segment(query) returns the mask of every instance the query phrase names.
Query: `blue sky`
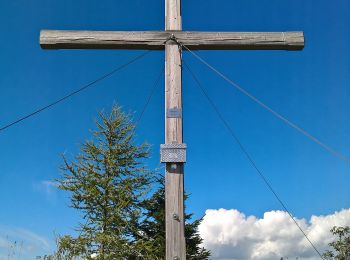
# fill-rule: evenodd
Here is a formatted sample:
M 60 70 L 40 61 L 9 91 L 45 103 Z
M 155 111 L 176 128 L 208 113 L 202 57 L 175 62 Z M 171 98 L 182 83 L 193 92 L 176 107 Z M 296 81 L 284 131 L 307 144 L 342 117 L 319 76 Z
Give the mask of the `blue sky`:
M 200 51 L 200 55 L 219 70 L 270 106 L 346 156 L 350 157 L 349 143 L 350 137 L 350 51 L 348 47 L 350 40 L 350 2 L 345 0 L 330 1 L 230 0 L 182 1 L 183 30 L 216 31 L 305 31 L 306 47 L 302 52 L 273 51 Z M 163 68 L 164 52 L 155 52 L 110 78 L 61 104 L 0 133 L 0 206 L 0 224 L 2 235 L 20 229 L 32 232 L 52 243 L 53 232 L 61 234 L 70 233 L 79 220 L 79 214 L 68 207 L 67 194 L 57 191 L 49 183 L 60 174 L 58 168 L 62 162 L 60 154 L 74 155 L 78 152 L 79 144 L 90 138 L 98 110 L 108 110 L 114 102 L 122 106 L 125 110 L 139 113 L 155 79 Z M 141 51 L 114 51 L 74 50 L 46 51 L 39 49 L 39 29 L 136 30 L 164 30 L 164 0 L 100 1 L 13 0 L 0 2 L 0 30 L 2 35 L 0 43 L 0 112 L 0 127 L 25 114 L 40 107 L 93 80 L 106 72 L 138 55 Z M 350 166 L 327 152 L 277 119 L 237 91 L 201 64 L 188 53 L 184 53 L 184 58 L 194 71 L 259 167 L 295 216 L 308 219 L 313 215 L 326 215 L 350 206 Z M 184 120 L 184 138 L 188 148 L 188 160 L 185 170 L 185 186 L 191 196 L 187 203 L 187 209 L 198 217 L 203 215 L 207 209 L 235 209 L 261 218 L 266 211 L 283 209 L 256 174 L 185 69 L 183 76 Z M 159 144 L 164 142 L 164 90 L 161 86 L 154 96 L 138 129 L 137 140 L 153 144 L 152 157 L 149 162 L 150 167 L 157 167 L 159 160 Z M 33 254 L 51 250 L 42 246 L 42 251 Z

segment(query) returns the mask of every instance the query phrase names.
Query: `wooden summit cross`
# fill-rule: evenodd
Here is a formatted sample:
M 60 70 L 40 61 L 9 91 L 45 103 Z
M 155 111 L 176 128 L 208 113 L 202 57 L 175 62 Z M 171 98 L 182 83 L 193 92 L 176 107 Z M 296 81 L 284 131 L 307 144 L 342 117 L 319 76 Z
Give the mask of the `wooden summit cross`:
M 184 228 L 184 204 L 183 200 L 184 188 L 183 179 L 186 147 L 183 143 L 182 112 L 182 45 L 191 50 L 301 50 L 304 46 L 304 39 L 303 32 L 183 32 L 181 17 L 181 0 L 165 0 L 165 31 L 140 31 L 136 32 L 116 31 L 76 31 L 42 30 L 40 36 L 40 44 L 43 49 L 152 49 L 156 50 L 165 49 L 166 74 L 165 85 L 165 102 L 166 106 L 165 129 L 165 144 L 161 146 L 161 161 L 166 163 L 165 187 L 166 207 L 166 260 L 182 260 L 186 259 Z

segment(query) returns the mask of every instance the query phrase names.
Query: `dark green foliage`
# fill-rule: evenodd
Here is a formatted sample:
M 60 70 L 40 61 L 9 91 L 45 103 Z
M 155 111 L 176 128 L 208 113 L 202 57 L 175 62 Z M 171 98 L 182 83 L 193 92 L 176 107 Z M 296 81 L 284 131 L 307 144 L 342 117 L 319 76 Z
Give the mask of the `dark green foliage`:
M 141 235 L 148 238 L 153 242 L 154 250 L 153 248 L 154 259 L 163 259 L 165 254 L 165 194 L 164 179 L 163 177 L 157 180 L 159 187 L 152 197 L 144 202 L 144 207 L 146 211 L 145 218 L 140 224 Z M 203 240 L 198 233 L 198 227 L 202 220 L 200 219 L 190 222 L 192 218 L 192 214 L 185 214 L 185 218 L 186 222 L 185 227 L 186 251 L 186 259 L 193 260 L 209 259 L 210 252 L 200 246 Z M 189 196 L 185 194 L 185 201 Z
M 342 227 L 338 227 L 334 226 L 330 231 L 333 235 L 337 237 L 337 239 L 329 244 L 329 246 L 333 248 L 331 250 L 327 250 L 323 255 L 324 259 L 348 260 L 350 257 L 350 226 Z

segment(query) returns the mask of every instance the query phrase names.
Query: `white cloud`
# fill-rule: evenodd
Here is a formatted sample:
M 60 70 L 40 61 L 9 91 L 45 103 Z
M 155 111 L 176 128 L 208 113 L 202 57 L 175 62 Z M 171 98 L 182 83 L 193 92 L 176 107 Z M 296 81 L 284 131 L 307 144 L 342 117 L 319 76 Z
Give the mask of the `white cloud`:
M 233 259 L 237 260 L 246 259 L 280 259 L 280 257 L 284 257 L 304 259 L 319 259 L 317 254 L 310 245 L 301 232 L 285 211 L 273 211 L 265 212 L 262 218 L 258 218 L 254 216 L 246 216 L 242 213 L 234 209 L 229 210 L 223 209 L 216 210 L 208 209 L 200 226 L 199 231 L 204 241 L 203 243 L 206 248 L 212 250 L 212 259 Z M 332 236 L 329 231 L 334 226 L 341 226 L 350 225 L 350 209 L 343 209 L 343 210 L 324 216 L 312 216 L 310 220 L 300 219 L 295 219 L 301 228 L 302 228 L 319 251 L 322 253 L 328 248 L 328 243 L 332 241 Z

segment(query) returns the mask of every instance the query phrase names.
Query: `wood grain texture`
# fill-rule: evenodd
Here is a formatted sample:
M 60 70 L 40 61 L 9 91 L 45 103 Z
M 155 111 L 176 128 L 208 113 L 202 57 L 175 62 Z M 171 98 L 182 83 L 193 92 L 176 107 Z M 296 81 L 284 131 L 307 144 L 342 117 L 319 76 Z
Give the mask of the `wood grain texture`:
M 166 260 L 174 260 L 174 256 L 181 260 L 186 260 L 185 232 L 184 205 L 184 163 L 166 163 L 165 186 L 165 196 L 166 240 Z M 167 41 L 165 45 L 165 57 L 166 67 L 165 84 L 165 107 L 166 111 L 173 108 L 182 109 L 182 56 L 181 47 L 177 45 L 174 41 Z M 166 12 L 166 19 L 165 29 L 179 31 L 182 29 L 181 20 L 181 0 L 165 0 Z M 167 144 L 174 143 L 182 144 L 183 140 L 182 118 L 171 118 L 165 117 L 165 140 Z M 172 34 L 168 32 L 163 32 L 165 37 L 160 42 L 166 41 Z M 174 219 L 173 214 L 178 215 L 178 219 Z M 172 165 L 176 165 L 176 169 L 172 169 Z
M 177 164 L 177 170 L 171 170 L 171 164 L 167 164 L 166 167 L 165 183 L 166 211 L 165 221 L 166 229 L 166 253 L 165 260 L 173 260 L 176 255 L 182 260 L 186 260 L 186 251 L 184 231 L 185 222 L 184 217 L 184 201 L 183 197 L 184 191 L 184 164 Z M 173 218 L 173 214 L 178 214 L 178 220 Z
M 165 3 L 165 29 L 166 31 L 173 30 L 182 30 L 182 26 L 181 9 L 181 0 L 166 0 Z
M 176 163 L 177 170 L 171 170 L 171 163 L 166 163 L 166 181 L 165 185 L 166 213 L 166 260 L 172 260 L 177 255 L 181 260 L 185 259 L 185 247 L 184 224 L 184 216 L 183 205 L 184 201 L 183 194 L 183 180 L 184 168 L 183 163 Z M 182 68 L 181 51 L 178 45 L 172 42 L 166 43 L 166 63 L 165 106 L 166 110 L 176 108 L 182 110 Z M 182 117 L 178 118 L 173 118 L 165 117 L 165 138 L 167 144 L 183 142 Z M 180 217 L 178 221 L 173 219 L 173 214 L 176 214 Z
M 172 34 L 183 44 L 192 50 L 301 50 L 304 46 L 304 36 L 303 32 L 182 32 L 181 29 L 173 29 L 177 26 L 181 26 L 181 18 L 176 19 L 172 19 L 172 24 L 167 25 L 172 30 L 168 31 L 136 31 L 132 32 L 120 31 L 82 31 L 42 30 L 40 34 L 40 44 L 43 49 L 143 49 L 164 50 L 166 41 L 170 38 Z

